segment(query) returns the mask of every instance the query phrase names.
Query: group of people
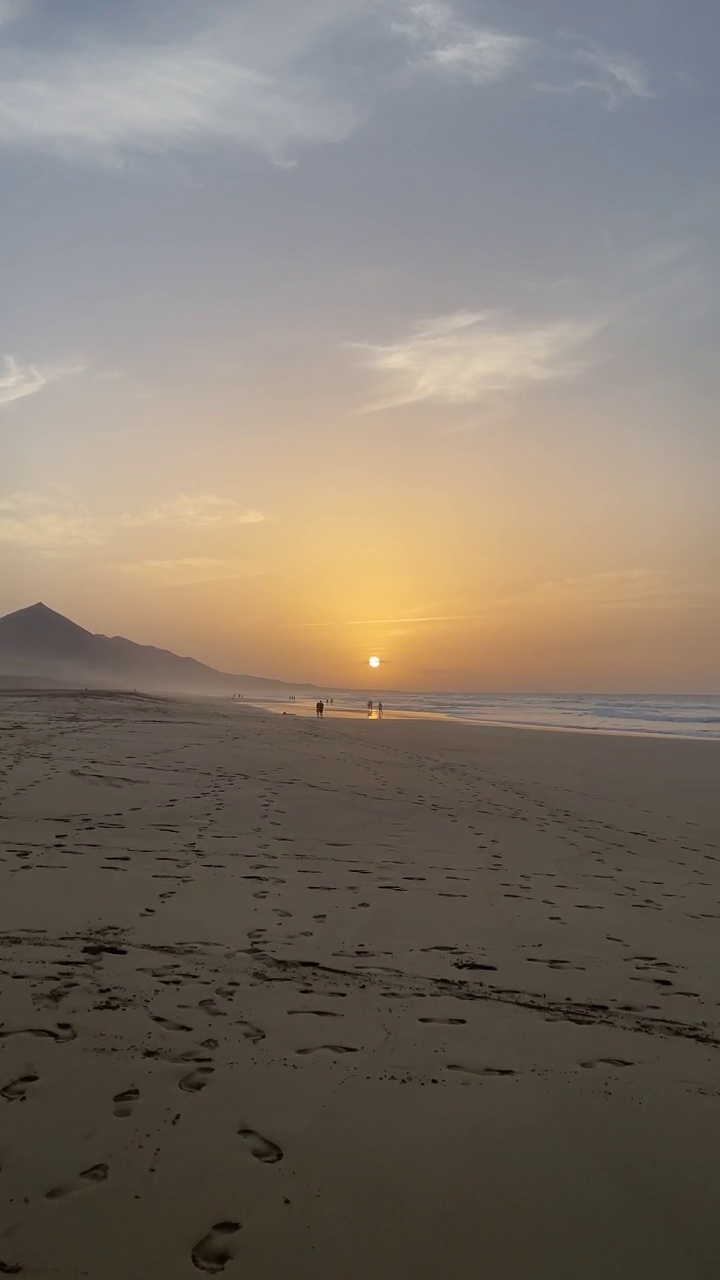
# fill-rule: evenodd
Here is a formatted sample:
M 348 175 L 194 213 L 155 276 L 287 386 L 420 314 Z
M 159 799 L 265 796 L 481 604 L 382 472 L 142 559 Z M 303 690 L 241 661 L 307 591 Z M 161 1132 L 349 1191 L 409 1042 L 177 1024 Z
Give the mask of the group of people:
M 319 699 L 316 705 L 316 718 L 323 719 L 326 705 L 333 706 L 334 699 L 330 698 L 325 701 Z M 373 717 L 374 703 L 371 698 L 367 703 L 367 713 L 369 719 Z M 377 708 L 377 715 L 379 719 L 383 718 L 384 710 L 382 701 L 378 701 Z

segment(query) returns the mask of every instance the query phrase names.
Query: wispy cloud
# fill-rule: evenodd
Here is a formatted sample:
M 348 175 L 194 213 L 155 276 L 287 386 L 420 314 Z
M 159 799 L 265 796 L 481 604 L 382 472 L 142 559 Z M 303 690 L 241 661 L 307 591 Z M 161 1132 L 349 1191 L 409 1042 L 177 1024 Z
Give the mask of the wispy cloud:
M 516 322 L 496 312 L 459 312 L 422 323 L 406 337 L 386 345 L 354 344 L 363 355 L 362 366 L 383 377 L 386 389 L 382 396 L 365 407 L 366 412 L 423 402 L 460 406 L 479 403 L 489 397 L 517 393 L 534 384 L 552 382 L 579 376 L 591 363 L 587 344 L 603 328 L 601 323 L 569 318 L 541 323 Z
M 102 527 L 88 512 L 69 500 L 50 500 L 38 495 L 18 493 L 0 498 L 0 544 L 35 550 L 47 554 L 61 553 L 67 550 L 100 545 L 106 539 Z
M 209 529 L 224 526 L 250 525 L 264 522 L 267 518 L 261 511 L 247 508 L 233 500 L 206 492 L 191 494 L 181 494 L 153 508 L 135 513 L 127 513 L 120 517 L 120 522 L 129 525 L 166 525 L 189 529 Z
M 267 519 L 262 513 L 245 508 L 232 500 L 207 493 L 179 495 L 155 508 L 112 516 L 99 517 L 90 513 L 72 494 L 64 491 L 42 494 L 18 493 L 0 497 L 0 544 L 29 548 L 48 555 L 61 554 L 80 547 L 101 546 L 131 528 L 143 529 L 149 534 L 154 529 L 177 529 L 200 536 L 211 531 L 259 523 Z M 202 567 L 234 565 L 236 569 L 247 562 L 211 560 L 196 557 L 182 560 L 149 560 L 138 563 L 159 572 L 162 566 L 176 565 L 191 573 Z
M 147 34 L 127 44 L 78 29 L 75 41 L 53 49 L 18 46 L 0 52 L 0 142 L 75 158 L 99 159 L 117 165 L 128 152 L 156 152 L 172 149 L 194 150 L 210 143 L 234 142 L 258 150 L 281 162 L 290 148 L 307 143 L 332 142 L 344 138 L 358 123 L 358 110 L 345 98 L 334 93 L 322 78 L 303 74 L 299 65 L 309 31 L 316 32 L 308 10 L 308 31 L 300 32 L 295 45 L 279 36 L 274 45 L 249 31 L 247 22 L 228 8 L 196 4 L 198 29 L 181 39 L 170 37 L 163 43 Z
M 43 36 L 40 18 L 44 0 L 31 7 L 41 39 L 34 40 L 33 23 L 23 24 L 23 39 L 13 42 L 12 16 L 25 10 L 11 0 L 0 0 L 0 21 L 9 27 L 0 49 L 0 145 L 38 151 L 69 159 L 122 165 L 128 156 L 196 151 L 229 144 L 259 152 L 279 164 L 292 164 L 303 147 L 344 141 L 377 108 L 387 91 L 431 75 L 456 84 L 491 85 L 523 70 L 535 80 L 559 65 L 558 81 L 538 87 L 562 93 L 591 92 L 609 108 L 654 95 L 646 69 L 636 58 L 575 39 L 552 37 L 545 40 L 466 19 L 451 3 L 435 0 L 277 0 L 254 9 L 226 0 L 188 0 L 181 6 L 159 3 L 145 8 L 145 25 L 128 21 L 124 38 L 119 37 L 102 6 L 88 6 L 83 21 L 70 19 L 52 45 Z M 373 48 L 383 53 L 368 60 L 366 42 L 357 39 L 359 30 L 373 30 Z
M 417 70 L 436 74 L 453 81 L 465 81 L 475 84 L 484 84 L 502 79 L 515 70 L 524 55 L 533 46 L 533 41 L 521 36 L 501 32 L 489 27 L 471 24 L 460 19 L 450 4 L 428 1 L 411 4 L 404 18 L 392 24 L 394 32 L 409 42 L 414 51 L 410 61 Z
M 515 598 L 514 603 L 533 604 L 545 607 L 571 607 L 579 609 L 616 610 L 686 609 L 705 606 L 710 596 L 718 594 L 717 586 L 701 576 L 647 568 L 629 568 L 567 578 L 538 585 L 525 595 Z
M 0 405 L 34 394 L 42 389 L 46 384 L 46 379 L 37 368 L 31 365 L 21 365 L 12 356 L 4 356 L 0 373 Z
M 85 365 L 80 363 L 57 363 L 41 367 L 29 364 L 23 364 L 8 354 L 0 362 L 0 406 L 35 394 L 41 391 L 51 383 L 62 378 L 82 374 L 85 370 Z
M 652 85 L 649 71 L 641 60 L 629 53 L 615 53 L 594 44 L 570 41 L 567 50 L 567 57 L 575 70 L 569 81 L 565 80 L 555 83 L 540 83 L 538 88 L 546 92 L 569 94 L 583 93 L 596 96 L 608 110 L 614 110 L 632 101 L 655 99 L 658 95 Z
M 378 629 L 393 626 L 401 627 L 394 635 L 409 634 L 414 627 L 454 624 L 495 623 L 503 618 L 560 612 L 564 615 L 613 614 L 619 612 L 667 612 L 709 608 L 718 599 L 720 592 L 717 582 L 708 575 L 657 569 L 631 567 L 597 572 L 536 583 L 514 594 L 488 598 L 483 609 L 466 612 L 453 611 L 426 613 L 419 609 L 392 617 L 297 622 L 289 624 L 287 629 L 336 629 L 340 626 Z
M 417 625 L 435 624 L 440 623 L 474 621 L 487 617 L 490 610 L 480 613 L 468 613 L 421 616 L 412 614 L 388 618 L 356 619 L 346 620 L 340 623 L 336 620 L 328 621 L 307 621 L 288 624 L 286 629 L 319 629 L 330 628 L 335 629 L 339 626 L 358 627 L 380 627 L 400 625 L 405 629 Z M 404 630 L 393 634 L 405 634 Z
M 257 576 L 263 571 L 251 561 L 205 557 L 189 557 L 174 559 L 150 560 L 122 563 L 115 566 L 119 571 L 147 579 L 150 583 L 169 587 L 198 585 L 211 582 L 234 580 Z

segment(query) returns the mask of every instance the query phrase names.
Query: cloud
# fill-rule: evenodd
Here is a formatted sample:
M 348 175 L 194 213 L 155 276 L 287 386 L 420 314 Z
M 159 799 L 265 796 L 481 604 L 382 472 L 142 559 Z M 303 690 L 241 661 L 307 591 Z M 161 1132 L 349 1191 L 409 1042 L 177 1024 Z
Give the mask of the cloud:
M 20 365 L 12 356 L 4 356 L 0 373 L 0 405 L 34 394 L 42 389 L 46 384 L 46 379 L 36 367 L 29 365 Z
M 451 82 L 481 85 L 502 80 L 525 67 L 556 62 L 563 64 L 564 80 L 557 84 L 537 84 L 540 90 L 568 94 L 583 92 L 596 95 L 608 109 L 614 109 L 633 99 L 651 99 L 657 96 L 651 85 L 648 70 L 638 58 L 626 53 L 613 53 L 599 45 L 570 36 L 541 40 L 470 23 L 460 18 L 451 4 L 434 0 L 406 5 L 403 17 L 392 24 L 395 34 L 401 37 L 415 50 L 410 63 L 416 71 L 435 74 Z M 568 63 L 573 70 L 571 81 L 567 82 Z
M 539 89 L 548 92 L 568 94 L 581 93 L 596 95 L 608 110 L 614 110 L 634 100 L 650 100 L 658 96 L 651 84 L 648 70 L 638 58 L 626 53 L 614 53 L 595 45 L 579 43 L 569 50 L 570 62 L 584 69 L 582 74 L 576 74 L 569 83 L 537 85 Z
M 24 11 L 24 5 L 0 0 L 0 24 L 5 21 L 8 33 L 0 46 L 0 146 L 33 150 L 71 160 L 121 166 L 129 156 L 197 151 L 226 144 L 257 151 L 279 165 L 289 165 L 306 146 L 338 143 L 350 136 L 373 111 L 386 93 L 429 75 L 453 84 L 490 85 L 526 68 L 563 63 L 559 83 L 538 86 L 557 93 L 590 92 L 611 108 L 629 100 L 654 96 L 644 64 L 627 54 L 612 54 L 593 44 L 561 36 L 543 40 L 464 19 L 450 3 L 433 0 L 274 0 L 271 4 L 232 0 L 184 0 L 183 5 L 131 6 L 122 38 L 112 23 L 112 6 L 86 6 L 84 19 L 71 19 L 48 41 L 41 22 L 22 24 L 22 40 L 13 41 L 11 18 Z
M 206 493 L 179 496 L 147 511 L 100 518 L 91 514 L 69 493 L 63 491 L 47 494 L 12 494 L 0 497 L 0 544 L 34 549 L 44 554 L 57 554 L 81 547 L 101 546 L 127 528 L 176 528 L 196 533 L 258 523 L 266 519 L 262 513 L 245 508 L 232 500 Z M 201 566 L 239 565 L 244 563 L 193 558 L 184 560 L 144 562 L 156 569 L 163 565 L 183 565 L 193 573 Z
M 459 406 L 479 403 L 489 398 L 521 392 L 530 386 L 579 376 L 590 364 L 587 345 L 603 326 L 598 322 L 585 322 L 571 318 L 541 323 L 514 322 L 497 312 L 458 312 L 422 323 L 405 338 L 386 345 L 354 344 L 364 354 L 363 367 L 384 376 L 388 390 L 382 397 L 364 408 L 366 412 L 422 402 Z
M 607 571 L 544 583 L 511 602 L 518 604 L 535 603 L 545 608 L 568 607 L 608 610 L 685 609 L 705 607 L 710 597 L 717 594 L 717 587 L 702 575 L 682 574 L 658 569 L 633 568 Z
M 47 387 L 49 383 L 65 377 L 82 374 L 85 370 L 85 365 L 78 363 L 58 363 L 41 368 L 28 364 L 21 364 L 13 356 L 5 356 L 0 364 L 0 406 L 33 395 Z
M 233 580 L 256 576 L 263 572 L 257 565 L 250 561 L 217 559 L 208 557 L 191 557 L 185 558 L 122 563 L 115 566 L 119 571 L 147 578 L 153 583 L 169 587 L 197 585 L 210 582 Z
M 154 153 L 172 149 L 195 150 L 209 143 L 235 142 L 259 151 L 282 163 L 288 149 L 305 143 L 338 142 L 358 124 L 359 112 L 346 98 L 334 93 L 321 77 L 304 74 L 300 67 L 308 32 L 321 39 L 306 3 L 308 22 L 294 43 L 279 35 L 276 48 L 260 34 L 249 33 L 241 15 L 224 17 L 221 5 L 212 24 L 207 21 L 208 6 L 194 6 L 199 19 L 204 14 L 204 26 L 183 38 L 160 42 L 145 32 L 129 44 L 70 31 L 70 42 L 53 50 L 27 45 L 5 48 L 0 55 L 0 144 L 43 151 L 69 158 L 99 159 L 116 166 L 128 152 Z
M 208 529 L 223 526 L 251 525 L 263 522 L 268 518 L 260 511 L 246 508 L 233 500 L 205 492 L 193 494 L 182 494 L 145 512 L 124 515 L 120 517 L 121 523 L 128 525 L 168 525 L 189 529 Z
M 607 109 L 613 109 L 630 99 L 653 99 L 656 95 L 650 85 L 648 73 L 643 64 L 637 59 L 627 54 L 613 54 L 598 48 L 578 49 L 576 56 L 578 61 L 588 66 L 594 74 L 594 78 L 578 79 L 575 83 L 576 88 L 597 93 L 603 98 Z
M 514 71 L 525 53 L 531 48 L 534 42 L 523 37 L 469 24 L 459 19 L 451 6 L 445 3 L 425 2 L 411 5 L 404 20 L 395 22 L 392 27 L 395 33 L 405 38 L 418 51 L 411 63 L 417 70 L 436 74 L 452 81 L 466 81 L 477 85 L 489 83 L 502 79 Z
M 19 493 L 0 498 L 0 544 L 35 550 L 47 554 L 59 553 L 70 549 L 100 545 L 105 540 L 102 527 L 89 513 L 68 500 L 53 501 L 39 495 Z

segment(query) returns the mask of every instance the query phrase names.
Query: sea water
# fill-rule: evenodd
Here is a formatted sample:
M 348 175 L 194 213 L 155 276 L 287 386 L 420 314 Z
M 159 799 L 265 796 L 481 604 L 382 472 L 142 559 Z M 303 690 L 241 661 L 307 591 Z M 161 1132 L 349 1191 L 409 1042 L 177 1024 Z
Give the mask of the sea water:
M 720 695 L 692 695 L 684 696 L 656 695 L 540 695 L 455 693 L 387 693 L 380 695 L 387 712 L 400 711 L 429 715 L 438 715 L 467 722 L 521 727 L 576 730 L 720 740 Z M 365 708 L 369 694 L 354 693 L 335 695 L 335 706 L 361 711 Z

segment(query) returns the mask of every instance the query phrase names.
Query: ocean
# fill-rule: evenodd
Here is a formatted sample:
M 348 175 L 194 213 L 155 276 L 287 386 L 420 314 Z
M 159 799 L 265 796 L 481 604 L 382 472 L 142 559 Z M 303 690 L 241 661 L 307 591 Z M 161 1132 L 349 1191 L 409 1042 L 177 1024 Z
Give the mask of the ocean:
M 716 740 L 720 741 L 720 695 L 673 696 L 665 695 L 544 695 L 445 693 L 389 693 L 381 695 L 386 710 L 445 716 L 463 722 L 512 726 Z M 336 707 L 363 711 L 369 694 L 351 693 L 334 695 Z

